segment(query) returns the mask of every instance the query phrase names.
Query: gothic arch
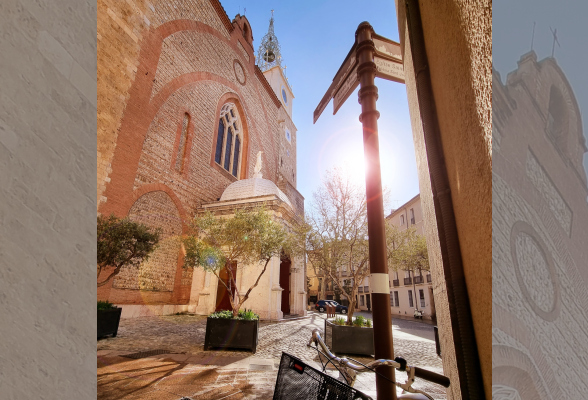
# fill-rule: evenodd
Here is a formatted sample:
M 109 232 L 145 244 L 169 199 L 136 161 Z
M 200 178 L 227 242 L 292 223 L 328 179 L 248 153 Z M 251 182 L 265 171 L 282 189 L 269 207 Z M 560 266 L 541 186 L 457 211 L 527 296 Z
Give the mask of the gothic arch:
M 251 123 L 246 112 L 242 105 L 240 98 L 235 92 L 229 92 L 221 96 L 217 104 L 215 115 L 215 122 L 213 125 L 212 137 L 214 138 L 211 150 L 211 166 L 216 167 L 217 165 L 215 159 L 215 153 L 217 145 L 217 137 L 218 119 L 221 113 L 223 106 L 228 103 L 232 103 L 236 106 L 237 110 L 241 117 L 242 132 L 243 138 L 240 173 L 238 179 L 246 179 L 248 175 L 249 155 L 249 124 Z

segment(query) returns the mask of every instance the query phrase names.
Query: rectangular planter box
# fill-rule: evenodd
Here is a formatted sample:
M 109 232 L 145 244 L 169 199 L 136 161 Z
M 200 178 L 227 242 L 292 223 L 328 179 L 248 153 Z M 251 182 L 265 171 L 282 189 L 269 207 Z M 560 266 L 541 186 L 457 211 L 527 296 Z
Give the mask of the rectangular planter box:
M 374 355 L 374 351 L 373 328 L 363 328 L 351 326 L 342 326 L 333 324 L 325 319 L 325 330 L 327 339 L 326 341 L 332 352 L 336 354 L 346 354 L 365 355 L 370 356 Z
M 104 310 L 97 310 L 97 337 L 100 338 L 109 335 L 116 337 L 119 325 L 122 309 L 123 308 L 114 308 L 116 309 Z
M 249 321 L 243 320 L 211 318 L 207 318 L 204 350 L 208 350 L 212 348 L 231 349 L 242 349 L 249 350 L 255 353 L 258 340 L 258 336 L 259 320 Z

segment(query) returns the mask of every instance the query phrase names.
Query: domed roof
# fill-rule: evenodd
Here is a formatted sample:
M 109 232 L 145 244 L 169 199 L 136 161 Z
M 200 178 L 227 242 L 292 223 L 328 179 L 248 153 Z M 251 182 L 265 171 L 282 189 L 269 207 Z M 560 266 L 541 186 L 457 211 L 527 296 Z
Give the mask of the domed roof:
M 229 185 L 222 194 L 220 201 L 227 201 L 245 199 L 255 197 L 273 195 L 293 208 L 292 204 L 286 195 L 270 180 L 259 178 L 252 178 L 237 181 Z

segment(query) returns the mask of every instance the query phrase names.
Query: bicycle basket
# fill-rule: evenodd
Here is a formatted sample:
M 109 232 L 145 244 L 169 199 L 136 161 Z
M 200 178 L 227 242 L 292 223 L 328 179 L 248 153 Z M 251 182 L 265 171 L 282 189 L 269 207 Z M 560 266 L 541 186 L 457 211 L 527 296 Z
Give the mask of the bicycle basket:
M 298 358 L 283 352 L 282 355 L 274 392 L 273 400 L 297 400 L 301 399 L 316 400 L 372 400 L 371 398 L 348 385 L 306 364 Z

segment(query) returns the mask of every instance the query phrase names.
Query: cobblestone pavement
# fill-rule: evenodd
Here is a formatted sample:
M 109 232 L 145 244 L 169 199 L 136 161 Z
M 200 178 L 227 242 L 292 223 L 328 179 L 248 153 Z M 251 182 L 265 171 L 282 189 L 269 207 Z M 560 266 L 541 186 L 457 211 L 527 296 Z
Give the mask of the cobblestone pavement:
M 259 343 L 255 354 L 243 351 L 203 351 L 206 322 L 206 316 L 181 315 L 122 319 L 117 337 L 98 340 L 98 399 L 110 400 L 167 399 L 266 399 L 272 397 L 280 358 L 283 351 L 295 356 L 312 366 L 321 369 L 321 362 L 315 349 L 306 347 L 313 329 L 324 330 L 324 314 L 310 313 L 307 318 L 282 322 L 260 322 Z M 418 322 L 393 319 L 394 346 L 396 355 L 402 356 L 410 363 L 442 374 L 442 364 L 435 352 L 432 326 Z M 373 373 L 360 373 L 354 387 L 375 399 L 375 378 Z M 414 387 L 425 390 L 436 399 L 446 399 L 444 388 L 417 380 Z M 133 353 L 160 350 L 161 354 L 135 360 L 123 356 Z M 338 372 L 329 365 L 327 372 L 337 378 Z M 362 363 L 371 362 L 371 358 L 354 357 Z M 397 372 L 397 380 L 403 381 L 407 375 Z M 366 312 L 361 314 L 370 317 Z

